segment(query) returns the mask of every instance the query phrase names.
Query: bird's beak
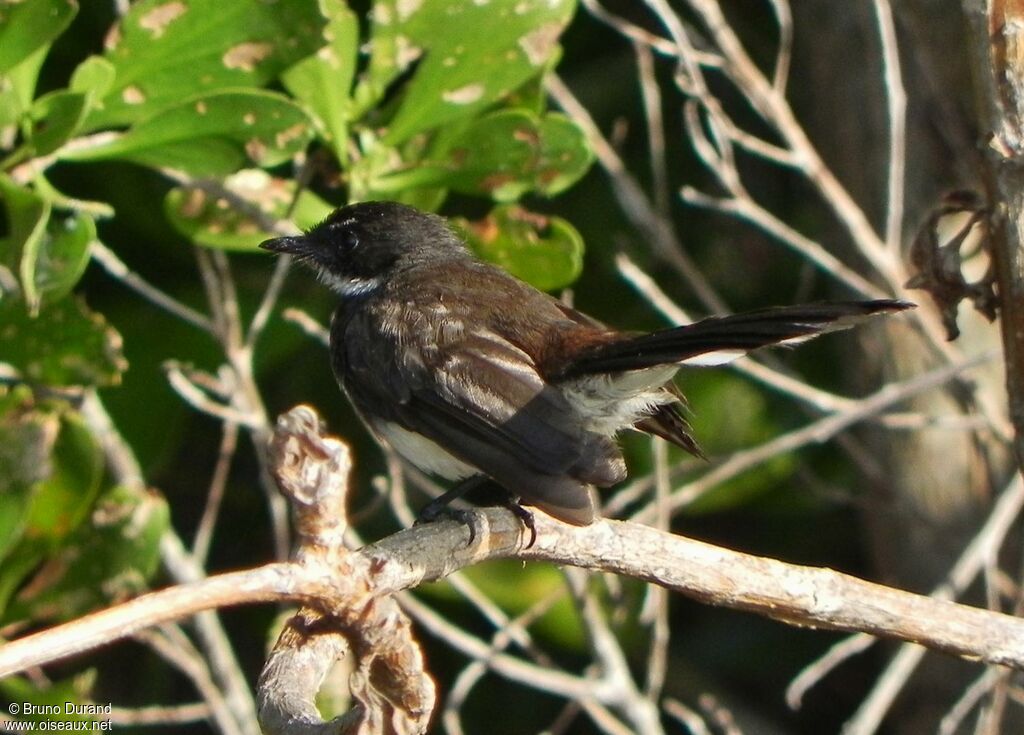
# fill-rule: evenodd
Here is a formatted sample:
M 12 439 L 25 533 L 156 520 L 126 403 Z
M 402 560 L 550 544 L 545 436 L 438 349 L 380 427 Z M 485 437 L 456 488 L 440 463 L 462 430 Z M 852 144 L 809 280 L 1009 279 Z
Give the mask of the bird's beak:
M 307 256 L 311 254 L 311 245 L 307 237 L 303 236 L 287 236 L 266 240 L 259 245 L 260 248 L 273 252 L 283 254 L 290 254 L 299 257 Z

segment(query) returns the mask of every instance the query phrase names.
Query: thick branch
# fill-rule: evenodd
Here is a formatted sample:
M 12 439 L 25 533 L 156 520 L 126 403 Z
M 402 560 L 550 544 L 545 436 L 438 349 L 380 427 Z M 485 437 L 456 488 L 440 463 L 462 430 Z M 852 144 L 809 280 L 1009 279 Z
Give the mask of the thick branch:
M 1021 84 L 1022 68 L 1020 51 L 1024 44 L 1024 8 L 1017 2 L 983 2 L 979 0 L 963 0 L 965 13 L 972 23 L 975 38 L 973 60 L 978 81 L 979 109 L 982 130 L 991 136 L 988 152 L 987 194 L 994 207 L 990 247 L 996 278 L 1005 358 L 1010 417 L 1014 427 L 1018 464 L 1024 463 L 1024 194 L 1024 89 Z
M 353 554 L 373 570 L 374 595 L 379 597 L 442 578 L 461 568 L 492 558 L 517 557 L 611 572 L 652 582 L 708 603 L 755 612 L 799 626 L 863 632 L 919 643 L 937 650 L 1024 670 L 1024 619 L 921 596 L 866 581 L 828 569 L 805 567 L 733 551 L 629 522 L 602 521 L 586 528 L 571 527 L 536 512 L 537 540 L 533 547 L 523 550 L 524 536 L 518 520 L 506 510 L 489 509 L 476 512 L 476 542 L 467 549 L 469 534 L 466 527 L 450 520 L 401 531 Z M 316 605 L 318 600 L 344 598 L 352 576 L 338 575 L 330 579 L 308 573 L 297 564 L 271 564 L 257 569 L 215 576 L 203 581 L 152 593 L 127 603 L 0 647 L 0 678 L 105 644 L 157 623 L 183 618 L 200 610 L 253 602 L 290 601 Z

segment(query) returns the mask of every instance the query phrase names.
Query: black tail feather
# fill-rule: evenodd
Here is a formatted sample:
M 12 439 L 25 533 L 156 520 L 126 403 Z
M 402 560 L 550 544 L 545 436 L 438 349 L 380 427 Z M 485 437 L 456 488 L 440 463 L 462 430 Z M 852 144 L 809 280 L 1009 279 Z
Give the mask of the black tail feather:
M 894 300 L 827 302 L 795 306 L 776 307 L 734 315 L 708 318 L 691 324 L 596 346 L 576 359 L 561 372 L 560 378 L 570 378 L 599 373 L 640 369 L 673 363 L 681 363 L 699 356 L 718 352 L 742 354 L 753 349 L 780 343 L 796 343 L 825 332 L 848 328 L 873 315 L 897 312 L 914 307 L 912 303 Z

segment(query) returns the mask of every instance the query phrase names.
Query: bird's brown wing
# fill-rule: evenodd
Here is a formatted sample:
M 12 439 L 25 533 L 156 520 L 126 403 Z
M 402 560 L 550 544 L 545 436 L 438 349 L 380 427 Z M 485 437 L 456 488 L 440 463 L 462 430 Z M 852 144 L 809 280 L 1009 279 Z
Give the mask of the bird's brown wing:
M 352 399 L 363 412 L 426 437 L 453 456 L 474 467 L 516 495 L 562 519 L 579 525 L 593 522 L 597 512 L 590 485 L 608 486 L 625 478 L 625 465 L 613 440 L 584 430 L 562 393 L 545 382 L 526 353 L 501 336 L 482 327 L 454 323 L 459 315 L 439 310 L 446 324 L 421 324 L 401 336 L 406 342 L 431 336 L 432 345 L 367 344 L 357 339 L 346 352 L 344 368 L 339 372 Z M 370 309 L 353 319 L 375 318 Z M 387 339 L 385 331 L 369 329 Z

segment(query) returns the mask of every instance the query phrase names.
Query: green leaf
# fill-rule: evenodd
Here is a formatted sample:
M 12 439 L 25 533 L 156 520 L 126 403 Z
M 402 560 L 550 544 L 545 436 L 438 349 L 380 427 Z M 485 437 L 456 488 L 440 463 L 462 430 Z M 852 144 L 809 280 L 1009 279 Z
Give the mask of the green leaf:
M 195 187 L 177 187 L 169 191 L 164 201 L 165 213 L 174 228 L 197 244 L 220 249 L 256 252 L 261 242 L 276 235 L 264 228 L 258 220 L 238 208 Z M 296 185 L 294 181 L 276 178 L 259 169 L 240 171 L 224 181 L 226 188 L 239 198 L 249 203 L 270 220 L 284 219 L 294 195 Z M 300 228 L 307 229 L 321 221 L 332 211 L 333 207 L 305 188 L 300 194 L 291 216 L 292 221 Z
M 50 43 L 66 29 L 77 12 L 79 6 L 75 0 L 22 0 L 18 2 L 7 2 L 0 5 L 0 73 L 7 71 L 17 65 L 34 52 Z
M 328 20 L 322 35 L 326 44 L 314 54 L 293 65 L 282 76 L 282 81 L 288 91 L 310 111 L 321 135 L 340 161 L 347 161 L 347 125 L 349 118 L 349 93 L 355 72 L 359 40 L 358 17 L 340 0 L 320 0 L 321 12 Z
M 10 298 L 0 299 L 0 343 L 4 344 L 2 360 L 15 369 L 22 379 L 32 383 L 56 386 L 111 386 L 119 383 L 121 374 L 127 367 L 121 348 L 121 337 L 99 314 L 92 312 L 77 298 L 71 297 L 43 307 L 36 318 L 31 317 L 21 302 Z
M 540 151 L 534 173 L 536 191 L 545 196 L 553 196 L 569 188 L 588 171 L 594 160 L 594 154 L 582 129 L 566 116 L 555 113 L 545 115 L 541 120 L 539 127 Z
M 8 223 L 8 234 L 4 241 L 4 252 L 0 252 L 0 261 L 12 271 L 18 273 L 25 300 L 33 310 L 38 308 L 41 298 L 36 286 L 35 269 L 39 251 L 51 210 L 50 202 L 28 189 L 24 188 L 0 173 L 0 194 L 6 210 Z M 4 299 L 1 303 L 10 303 L 12 299 Z
M 133 4 L 118 26 L 108 34 L 106 57 L 115 69 L 116 78 L 101 107 L 88 118 L 89 129 L 133 123 L 198 92 L 209 94 L 226 88 L 259 87 L 274 79 L 286 68 L 314 52 L 322 44 L 320 31 L 325 21 L 317 9 L 316 0 L 287 0 L 275 3 L 262 0 L 145 0 Z
M 260 90 L 233 90 L 197 97 L 180 103 L 136 124 L 123 135 L 107 144 L 66 153 L 63 157 L 68 160 L 86 161 L 119 158 L 149 166 L 181 169 L 197 176 L 215 176 L 227 174 L 247 165 L 274 166 L 287 160 L 305 148 L 312 136 L 311 122 L 303 110 L 284 95 Z
M 168 527 L 169 515 L 166 502 L 157 493 L 116 486 L 101 497 L 92 511 L 89 522 L 75 531 L 61 550 L 44 565 L 10 602 L 5 617 L 10 620 L 27 618 L 38 621 L 71 619 L 99 607 L 125 600 L 145 590 L 147 582 L 158 567 L 160 538 Z
M 34 271 L 35 289 L 42 303 L 56 302 L 71 292 L 83 274 L 89 261 L 89 246 L 96 238 L 95 222 L 89 215 L 79 212 L 65 218 L 51 217 L 45 235 L 40 244 Z
M 51 472 L 34 487 L 34 499 L 26 521 L 25 539 L 47 549 L 55 547 L 82 523 L 95 500 L 102 479 L 104 466 L 101 448 L 79 414 L 67 410 L 60 417 L 60 431 L 53 446 L 49 464 Z
M 38 465 L 38 470 L 29 475 L 23 466 L 13 494 L 0 494 L 0 518 L 16 532 L 13 539 L 5 548 L 5 558 L 0 568 L 0 609 L 4 608 L 13 590 L 43 561 L 60 548 L 87 516 L 94 503 L 102 478 L 104 465 L 101 449 L 78 413 L 31 408 L 17 412 L 3 422 L 5 438 L 16 441 Z M 35 446 L 26 446 L 26 441 L 38 440 Z M 6 463 L 18 472 L 18 466 L 12 461 Z
M 89 95 L 91 105 L 106 96 L 113 85 L 116 75 L 116 70 L 113 64 L 103 57 L 94 55 L 87 58 L 78 65 L 72 74 L 69 86 L 69 90 Z
M 472 223 L 457 219 L 456 224 L 462 229 L 470 246 L 480 257 L 502 267 L 517 277 L 543 290 L 556 290 L 567 286 L 576 280 L 582 270 L 583 242 L 581 235 L 564 219 L 529 212 L 516 205 L 497 206 L 484 220 Z
M 522 0 L 518 2 L 482 3 L 475 0 L 382 0 L 374 5 L 372 38 L 373 52 L 364 82 L 354 96 L 361 111 L 380 100 L 388 85 L 416 59 L 421 61 L 406 89 L 404 98 L 384 137 L 385 143 L 396 144 L 417 133 L 476 113 L 515 91 L 527 80 L 543 71 L 557 47 L 557 40 L 575 10 L 575 0 Z
M 49 46 L 44 45 L 32 53 L 25 59 L 6 73 L 0 76 L 0 87 L 4 89 L 5 102 L 8 98 L 11 108 L 1 113 L 4 119 L 18 120 L 31 106 L 40 69 L 48 54 Z
M 463 193 L 484 195 L 501 202 L 515 201 L 530 191 L 550 197 L 569 187 L 587 171 L 594 158 L 583 133 L 572 121 L 561 115 L 551 114 L 542 118 L 528 111 L 519 109 L 499 111 L 479 118 L 446 141 L 440 158 L 426 162 L 408 171 L 391 174 L 375 182 L 375 187 L 386 190 L 414 186 L 443 186 Z
M 56 150 L 71 138 L 80 128 L 85 116 L 87 95 L 81 93 L 64 90 L 58 90 L 38 98 L 30 110 L 31 128 L 28 139 L 33 156 L 45 155 Z
M 54 413 L 9 406 L 0 419 L 0 562 L 23 536 L 29 522 L 29 512 L 43 480 L 49 477 L 52 471 L 51 458 L 60 428 L 60 418 Z M 26 403 L 31 403 L 30 395 L 26 397 Z

